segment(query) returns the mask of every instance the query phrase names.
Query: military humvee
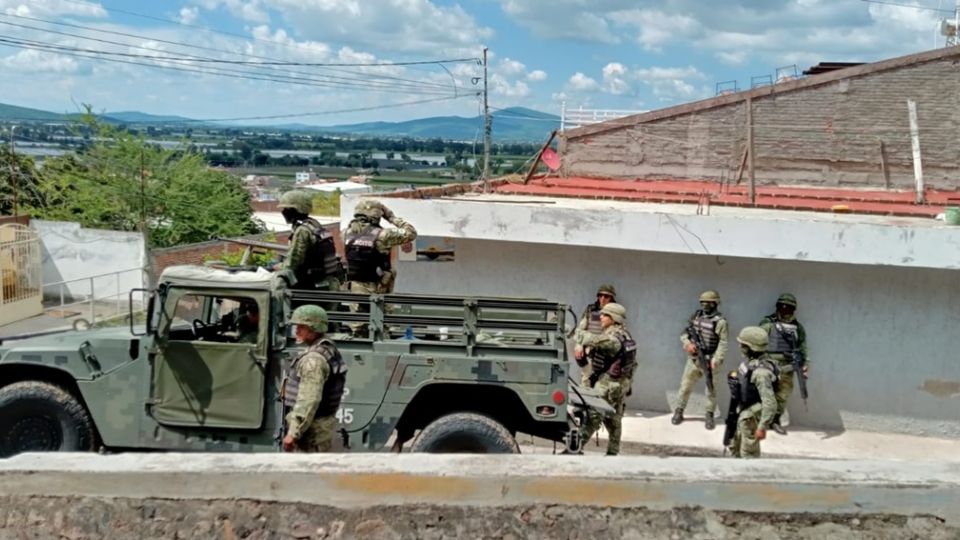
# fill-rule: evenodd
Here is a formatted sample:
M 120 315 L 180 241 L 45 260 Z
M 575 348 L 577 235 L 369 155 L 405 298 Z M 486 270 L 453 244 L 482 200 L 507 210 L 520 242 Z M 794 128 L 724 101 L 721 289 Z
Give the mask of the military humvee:
M 564 333 L 564 305 L 537 300 L 292 291 L 282 276 L 262 270 L 238 272 L 182 265 L 164 271 L 155 290 L 131 290 L 130 328 L 104 328 L 10 341 L 0 345 L 0 457 L 26 451 L 67 450 L 279 451 L 284 425 L 282 395 L 285 366 L 299 351 L 287 321 L 294 306 L 313 302 L 329 309 L 333 337 L 348 366 L 347 387 L 338 413 L 342 451 L 398 450 L 417 434 L 408 450 L 426 452 L 519 452 L 515 434 L 520 432 L 563 443 L 569 450 L 578 451 L 577 420 L 589 406 L 612 414 L 610 406 L 590 391 L 570 385 Z M 133 295 L 148 299 L 144 324 L 133 325 Z

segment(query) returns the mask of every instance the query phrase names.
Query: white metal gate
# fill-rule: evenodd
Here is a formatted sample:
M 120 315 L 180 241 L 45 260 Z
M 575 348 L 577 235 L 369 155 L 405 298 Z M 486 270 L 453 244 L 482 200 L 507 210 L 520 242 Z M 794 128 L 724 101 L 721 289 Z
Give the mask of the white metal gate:
M 40 239 L 36 232 L 25 226 L 17 224 L 0 225 L 0 291 L 0 325 L 24 319 L 42 313 L 42 276 Z

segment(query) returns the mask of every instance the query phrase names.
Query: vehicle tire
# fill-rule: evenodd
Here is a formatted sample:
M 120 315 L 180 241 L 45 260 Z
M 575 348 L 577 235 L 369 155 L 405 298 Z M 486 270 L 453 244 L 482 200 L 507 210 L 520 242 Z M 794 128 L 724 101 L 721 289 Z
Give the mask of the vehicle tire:
M 439 453 L 500 453 L 504 454 L 520 452 L 518 444 L 507 428 L 492 418 L 477 413 L 453 413 L 441 417 L 426 426 L 419 434 L 411 446 L 410 452 Z
M 12 383 L 0 389 L 0 457 L 8 457 L 22 452 L 37 451 L 92 451 L 95 445 L 95 433 L 92 421 L 84 406 L 67 391 L 53 384 L 35 381 Z

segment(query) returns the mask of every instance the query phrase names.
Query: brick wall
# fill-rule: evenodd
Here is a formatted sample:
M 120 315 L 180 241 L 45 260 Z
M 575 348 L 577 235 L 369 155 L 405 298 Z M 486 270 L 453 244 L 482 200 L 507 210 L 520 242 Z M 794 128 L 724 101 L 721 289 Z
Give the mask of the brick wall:
M 917 102 L 923 167 L 927 186 L 960 189 L 960 145 L 956 144 L 960 114 L 957 97 L 960 93 L 960 53 L 921 53 L 913 63 L 909 58 L 890 60 L 882 70 L 863 65 L 847 77 L 825 75 L 675 108 L 675 114 L 667 110 L 638 116 L 636 122 L 619 120 L 624 126 L 604 131 L 591 126 L 562 135 L 560 144 L 564 175 L 622 178 L 681 178 L 714 179 L 735 177 L 747 145 L 746 96 L 752 97 L 756 178 L 759 183 L 824 185 L 885 186 L 881 165 L 881 141 L 884 145 L 887 170 L 892 187 L 909 188 L 914 185 L 913 161 L 906 100 Z

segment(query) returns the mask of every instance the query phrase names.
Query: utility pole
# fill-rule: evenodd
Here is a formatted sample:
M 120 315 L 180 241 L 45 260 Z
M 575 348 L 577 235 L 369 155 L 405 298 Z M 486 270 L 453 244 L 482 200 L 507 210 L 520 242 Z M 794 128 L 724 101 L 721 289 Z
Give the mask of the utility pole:
M 15 141 L 14 131 L 16 127 L 15 125 L 10 127 L 10 140 L 11 156 L 10 169 L 13 192 L 13 216 L 18 216 L 18 203 L 19 181 L 18 183 L 19 172 L 16 166 Z
M 489 178 L 489 169 L 492 129 L 492 124 L 489 110 L 488 93 L 488 48 L 483 48 L 483 66 L 484 70 L 483 79 L 484 85 L 483 90 L 484 112 L 484 153 L 482 175 L 482 179 L 485 181 L 484 188 L 485 193 L 489 191 L 489 184 L 486 182 Z
M 146 246 L 147 240 L 146 209 L 145 198 L 145 167 L 144 150 L 141 146 L 140 159 L 140 189 L 141 209 L 140 228 Z

